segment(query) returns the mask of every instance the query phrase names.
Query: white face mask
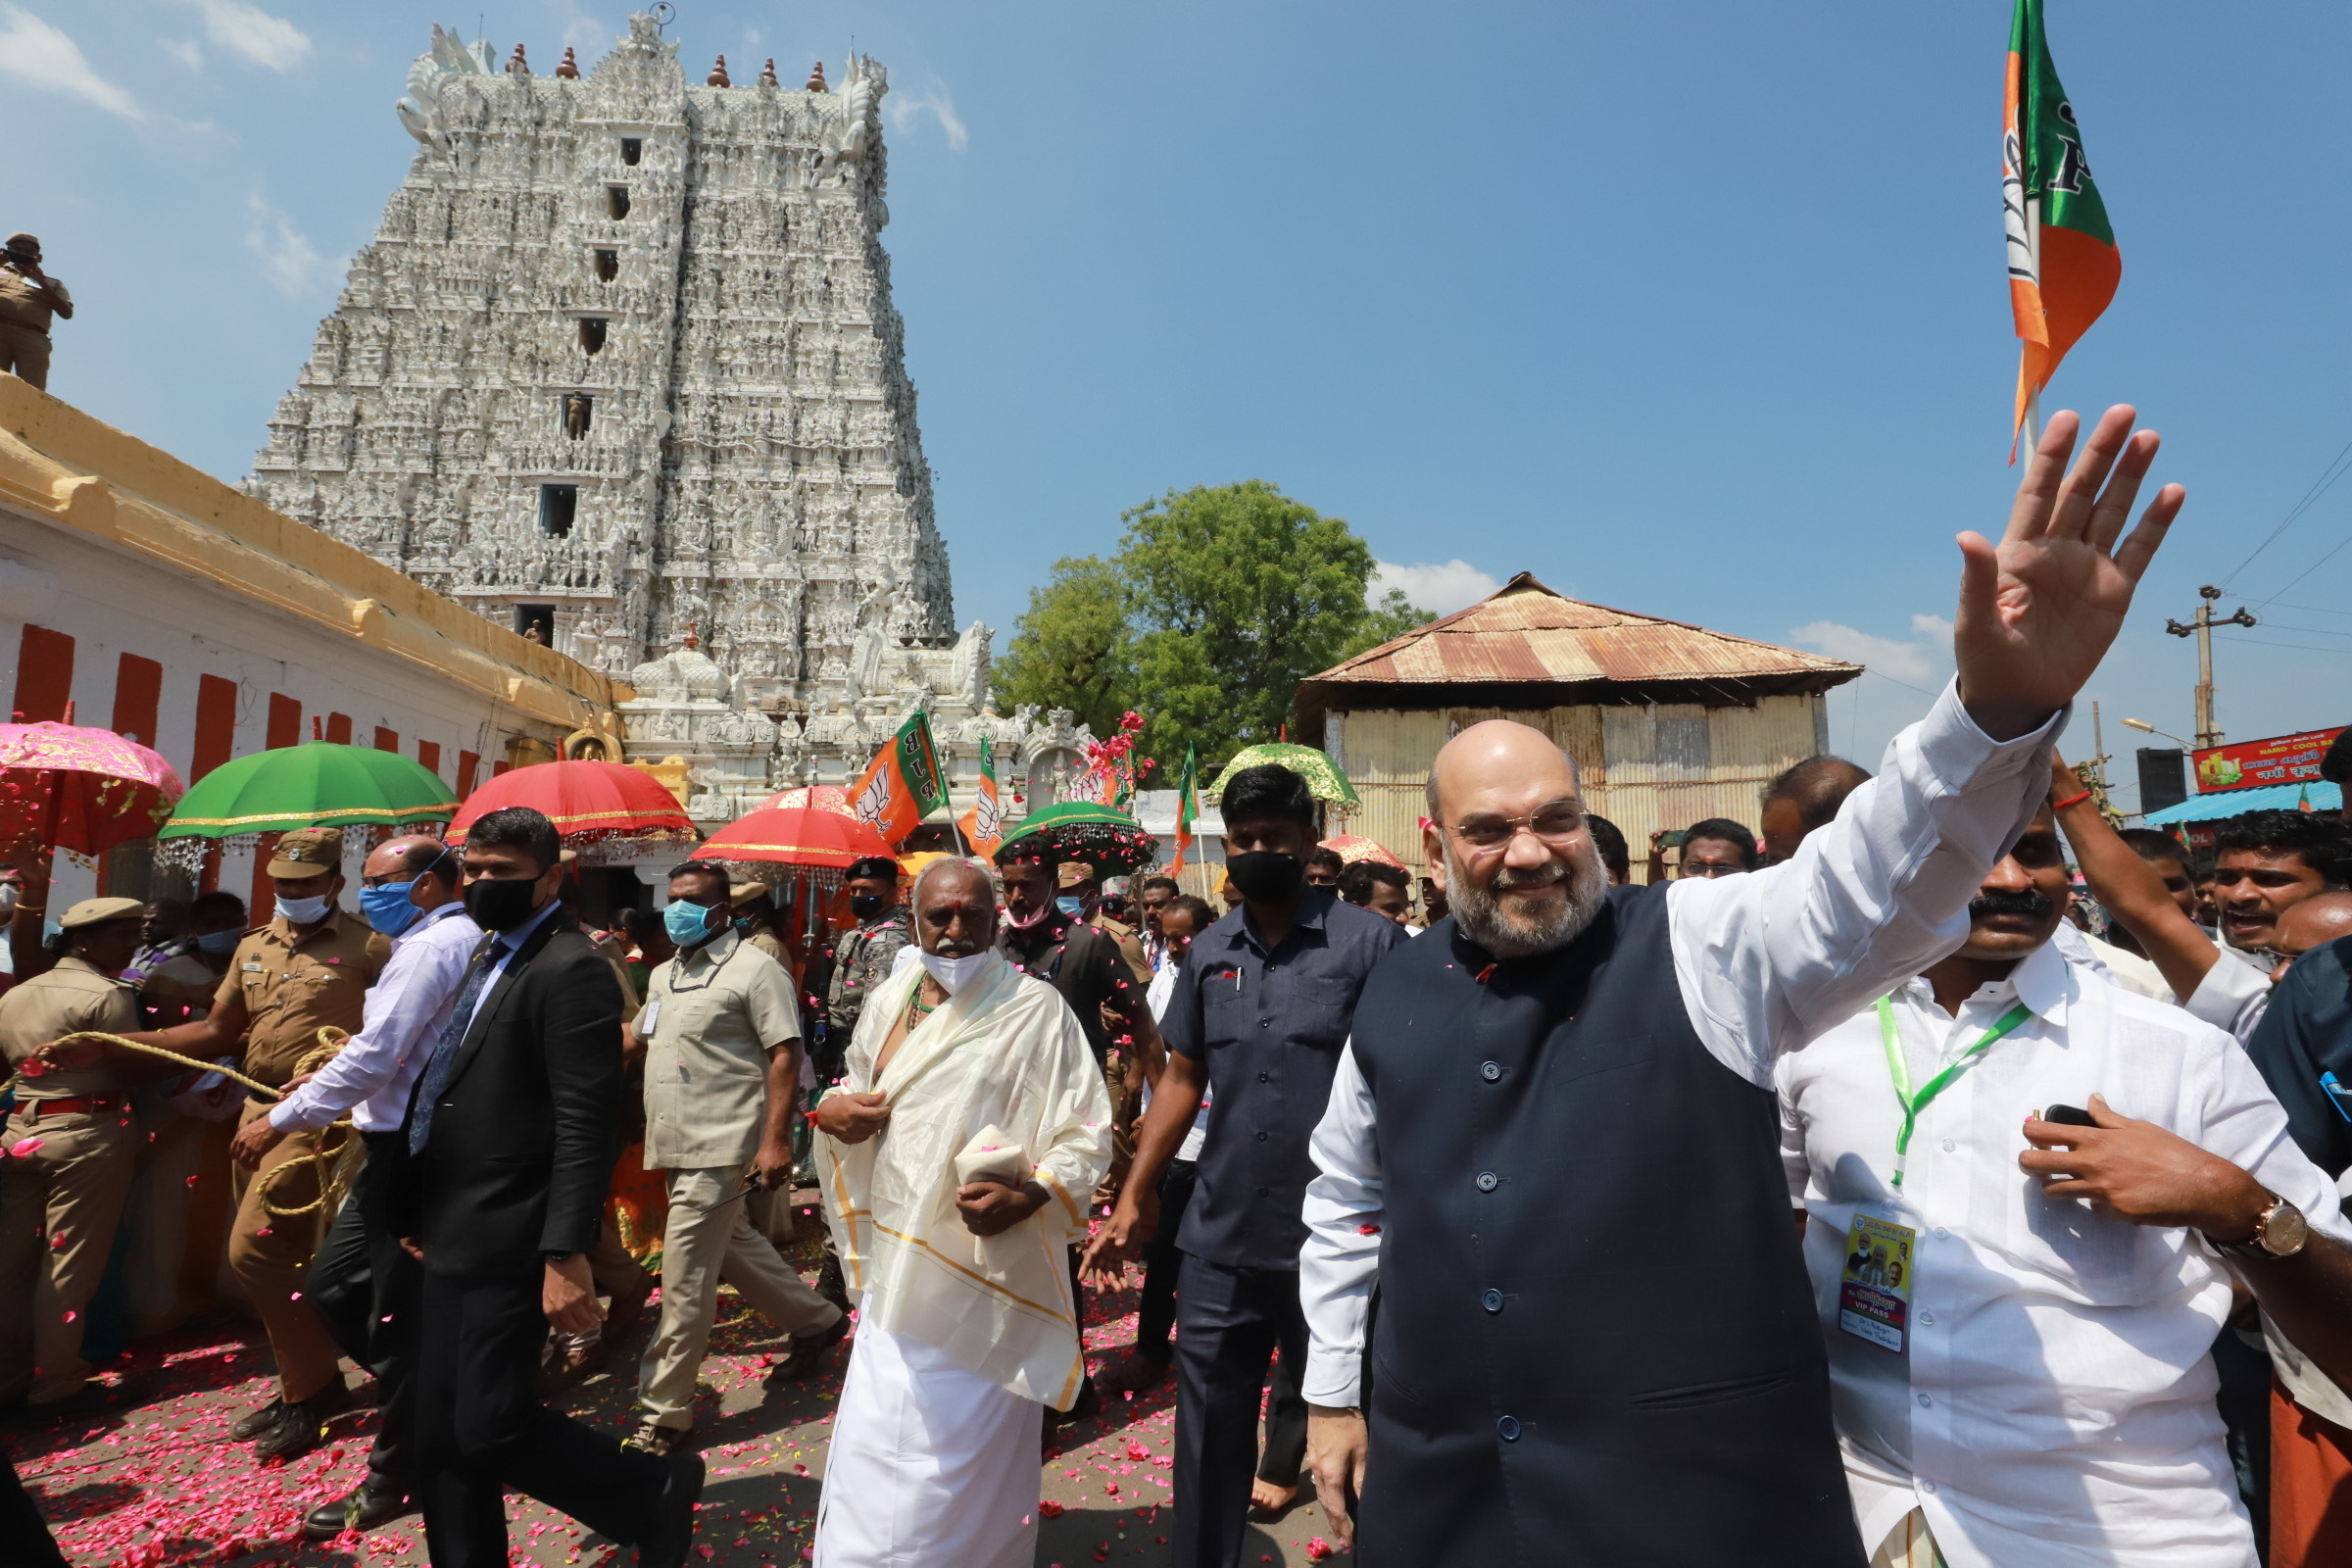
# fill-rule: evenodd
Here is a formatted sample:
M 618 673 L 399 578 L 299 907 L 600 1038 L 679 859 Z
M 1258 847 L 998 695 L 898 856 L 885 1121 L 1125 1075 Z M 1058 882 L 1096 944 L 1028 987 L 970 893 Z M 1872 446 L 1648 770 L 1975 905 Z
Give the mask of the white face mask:
M 975 978 L 995 956 L 993 950 L 984 948 L 979 952 L 962 957 L 948 957 L 928 952 L 918 952 L 918 957 L 926 971 L 953 997 Z
M 275 899 L 275 912 L 293 925 L 306 925 L 321 920 L 328 911 L 330 901 L 325 895 L 288 900 L 281 896 Z

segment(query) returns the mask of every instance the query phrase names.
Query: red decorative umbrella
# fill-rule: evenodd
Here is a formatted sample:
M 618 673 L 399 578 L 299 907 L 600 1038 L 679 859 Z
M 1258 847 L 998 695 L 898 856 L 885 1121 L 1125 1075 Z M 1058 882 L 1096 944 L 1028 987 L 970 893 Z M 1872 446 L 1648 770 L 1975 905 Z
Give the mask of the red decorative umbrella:
M 174 770 L 161 755 L 111 730 L 47 721 L 0 725 L 0 845 L 29 842 L 43 848 L 95 856 L 122 844 L 152 837 L 185 791 Z
M 447 832 L 448 842 L 462 844 L 472 823 L 489 810 L 527 806 L 549 816 L 565 842 L 576 844 L 615 839 L 690 841 L 697 830 L 670 791 L 645 770 L 619 763 L 581 760 L 542 762 L 514 769 L 479 785 L 460 808 Z
M 732 863 L 781 864 L 819 874 L 816 879 L 828 883 L 860 858 L 872 857 L 892 858 L 891 848 L 877 831 L 859 820 L 817 808 L 758 808 L 720 831 L 694 851 L 694 858 Z
M 783 790 L 762 801 L 756 809 L 814 808 L 854 818 L 856 813 L 848 790 L 841 786 L 817 785 Z
M 1403 869 L 1405 864 L 1383 845 L 1372 839 L 1357 835 L 1340 834 L 1321 840 L 1318 847 L 1335 851 L 1344 862 L 1351 864 L 1361 860 L 1370 860 Z

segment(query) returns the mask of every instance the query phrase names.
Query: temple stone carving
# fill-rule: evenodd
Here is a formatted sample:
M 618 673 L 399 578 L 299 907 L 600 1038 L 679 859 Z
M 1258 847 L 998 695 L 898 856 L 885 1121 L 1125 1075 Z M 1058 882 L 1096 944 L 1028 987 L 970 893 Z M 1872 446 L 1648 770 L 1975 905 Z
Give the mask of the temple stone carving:
M 880 233 L 887 221 L 882 65 L 854 55 L 836 85 L 782 88 L 771 70 L 741 85 L 690 85 L 673 43 L 642 13 L 595 67 L 544 76 L 437 26 L 395 110 L 419 148 L 272 422 L 246 486 L 279 511 L 325 530 L 487 616 L 639 686 L 625 713 L 629 760 L 683 759 L 695 775 L 697 818 L 720 816 L 777 786 L 853 777 L 908 710 L 925 708 L 956 781 L 967 786 L 984 731 L 1017 782 L 1028 726 L 990 710 L 990 629 L 976 622 L 959 633 Z

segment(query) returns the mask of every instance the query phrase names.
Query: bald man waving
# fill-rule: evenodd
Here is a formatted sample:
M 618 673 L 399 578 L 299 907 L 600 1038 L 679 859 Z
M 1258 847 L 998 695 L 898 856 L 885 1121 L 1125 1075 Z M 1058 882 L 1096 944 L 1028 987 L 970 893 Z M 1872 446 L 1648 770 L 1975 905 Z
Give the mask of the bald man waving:
M 2066 473 L 2079 420 L 2058 414 L 2031 464 L 2000 546 L 1967 533 L 1956 636 L 1957 681 L 1790 861 L 1748 875 L 1611 889 L 1592 842 L 1574 765 L 1539 731 L 1497 720 L 1467 728 L 1440 752 L 1430 778 L 1426 850 L 1452 915 L 1383 961 L 1364 989 L 1313 1150 L 1299 1290 L 1308 1329 L 1309 1461 L 1322 1502 L 1368 1568 L 1525 1561 L 1640 1562 L 1659 1568 L 1858 1568 L 1865 1561 L 1833 1428 L 1825 1357 L 1778 1152 L 1775 1062 L 1961 943 L 1970 900 L 2046 797 L 2050 741 L 2109 645 L 2183 493 L 2167 485 L 2128 538 L 2124 526 L 2158 441 L 2116 408 Z

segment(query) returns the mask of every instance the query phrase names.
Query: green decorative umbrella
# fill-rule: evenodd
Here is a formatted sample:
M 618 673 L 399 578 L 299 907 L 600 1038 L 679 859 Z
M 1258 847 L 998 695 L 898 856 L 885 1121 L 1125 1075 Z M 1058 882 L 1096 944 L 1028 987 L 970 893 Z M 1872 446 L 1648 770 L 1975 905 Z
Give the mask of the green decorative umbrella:
M 1100 875 L 1131 875 L 1151 868 L 1158 859 L 1158 841 L 1128 814 L 1094 803 L 1074 802 L 1044 808 L 1005 832 L 994 858 L 1000 863 L 1039 856 L 1052 861 L 1080 860 L 1093 864 Z
M 1359 799 L 1343 771 L 1325 753 L 1305 746 L 1287 743 L 1263 743 L 1247 747 L 1236 755 L 1202 794 L 1221 797 L 1235 774 L 1243 768 L 1269 763 L 1281 765 L 1304 777 L 1313 798 L 1348 807 L 1359 806 Z
M 158 831 L 158 838 L 222 838 L 315 827 L 366 824 L 406 825 L 450 820 L 460 805 L 451 787 L 425 767 L 391 751 L 319 741 L 249 755 L 218 766 L 184 795 L 172 816 Z

